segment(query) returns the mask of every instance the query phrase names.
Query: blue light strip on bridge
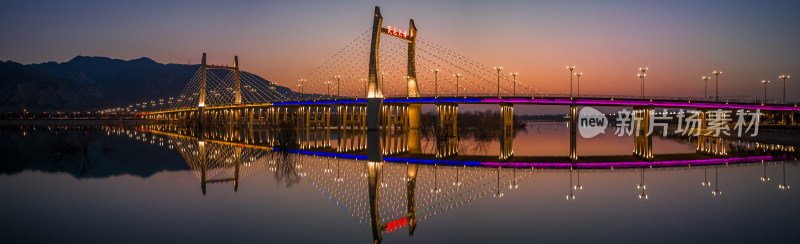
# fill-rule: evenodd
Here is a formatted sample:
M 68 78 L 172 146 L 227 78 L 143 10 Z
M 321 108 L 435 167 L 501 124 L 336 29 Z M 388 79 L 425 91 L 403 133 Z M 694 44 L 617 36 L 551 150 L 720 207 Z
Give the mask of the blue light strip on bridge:
M 367 103 L 367 99 L 356 99 L 354 100 L 322 100 L 316 101 L 318 100 L 310 101 L 302 101 L 280 102 L 276 102 L 272 104 L 274 105 L 319 105 L 342 104 L 363 104 Z

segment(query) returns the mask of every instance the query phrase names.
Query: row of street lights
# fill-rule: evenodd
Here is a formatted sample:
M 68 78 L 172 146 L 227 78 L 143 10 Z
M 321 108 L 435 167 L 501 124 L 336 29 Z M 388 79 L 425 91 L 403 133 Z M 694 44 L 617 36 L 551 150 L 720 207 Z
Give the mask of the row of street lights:
M 584 74 L 581 72 L 573 72 L 576 66 L 567 66 L 566 68 L 570 70 L 570 76 L 571 74 L 570 81 L 570 97 L 574 96 L 573 95 L 573 89 L 572 91 L 573 83 L 573 78 L 572 80 L 573 75 L 576 76 L 577 76 L 577 96 L 580 96 L 580 77 Z
M 573 72 L 576 66 L 568 66 L 566 67 L 570 72 L 570 97 L 573 97 L 573 75 L 577 77 L 577 96 L 580 96 L 580 78 L 583 73 L 581 72 Z M 643 68 L 639 68 L 640 73 L 636 74 L 640 79 L 641 84 L 640 89 L 640 94 L 641 98 L 644 98 L 644 80 L 646 76 L 646 72 L 649 68 L 645 67 Z M 715 79 L 715 102 L 719 102 L 719 76 L 723 71 L 714 70 L 712 73 Z M 438 97 L 438 77 L 439 69 L 433 69 L 430 71 L 434 73 L 434 97 Z M 779 75 L 778 78 L 783 80 L 783 97 L 782 102 L 786 104 L 786 79 L 791 77 L 788 75 Z M 701 78 L 704 82 L 704 99 L 708 97 L 708 80 L 712 78 L 711 76 L 702 76 Z M 500 96 L 500 71 L 505 68 L 498 66 L 493 68 L 497 71 L 497 95 Z M 516 80 L 517 72 L 509 73 L 513 78 L 512 96 L 516 96 Z M 459 96 L 459 79 L 462 75 L 457 73 L 452 75 L 456 78 L 456 96 Z M 333 78 L 337 80 L 337 89 L 336 93 L 337 97 L 340 96 L 340 82 L 341 76 L 333 76 Z M 764 84 L 764 100 L 765 104 L 767 99 L 766 92 L 766 85 L 772 81 L 766 80 L 762 80 L 761 83 Z M 304 94 L 304 85 L 305 79 L 300 79 L 297 86 L 301 88 L 301 93 Z M 327 95 L 330 96 L 330 87 L 331 81 L 323 82 L 328 85 L 328 90 Z M 387 73 L 382 73 L 382 78 Z M 361 80 L 366 82 L 366 78 Z
M 573 83 L 573 75 L 577 76 L 578 80 L 577 96 L 580 96 L 579 84 L 582 73 L 573 72 L 576 66 L 568 66 L 566 67 L 570 72 L 570 97 L 574 96 L 573 95 L 573 89 L 572 91 Z M 637 74 L 637 77 L 639 77 L 641 82 L 640 90 L 640 94 L 641 98 L 644 98 L 644 80 L 646 76 L 646 72 L 649 68 L 645 67 L 643 68 L 639 68 L 640 73 Z M 722 71 L 715 70 L 711 72 L 715 78 L 715 102 L 719 102 L 719 75 L 722 74 Z M 777 77 L 783 80 L 783 97 L 782 101 L 785 105 L 786 101 L 786 79 L 790 78 L 790 75 L 781 75 Z M 704 98 L 708 98 L 707 91 L 707 83 L 711 76 L 703 76 L 700 78 L 704 80 Z M 765 85 L 765 89 L 764 102 L 766 102 L 766 84 L 772 81 L 765 80 L 760 81 Z

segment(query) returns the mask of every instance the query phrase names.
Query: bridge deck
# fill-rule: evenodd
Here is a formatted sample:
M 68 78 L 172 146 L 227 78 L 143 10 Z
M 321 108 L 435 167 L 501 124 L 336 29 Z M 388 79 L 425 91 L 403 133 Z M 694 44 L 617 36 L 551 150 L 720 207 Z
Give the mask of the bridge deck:
M 573 98 L 567 97 L 442 97 L 384 98 L 383 103 L 429 104 L 444 103 L 469 104 L 499 104 L 503 103 L 533 105 L 564 105 L 597 106 L 629 107 L 642 106 L 649 106 L 667 108 L 719 109 L 728 109 L 732 110 L 745 109 L 753 110 L 757 109 L 779 111 L 800 111 L 799 107 L 795 104 L 764 104 L 753 102 L 717 102 L 705 100 L 677 99 L 670 99 L 666 98 L 654 99 L 599 97 L 577 97 Z M 280 101 L 281 102 L 247 104 L 205 107 L 206 110 L 279 106 L 306 105 L 367 105 L 367 99 L 321 99 L 315 100 Z M 188 111 L 195 111 L 197 108 L 181 108 L 140 114 L 141 115 Z

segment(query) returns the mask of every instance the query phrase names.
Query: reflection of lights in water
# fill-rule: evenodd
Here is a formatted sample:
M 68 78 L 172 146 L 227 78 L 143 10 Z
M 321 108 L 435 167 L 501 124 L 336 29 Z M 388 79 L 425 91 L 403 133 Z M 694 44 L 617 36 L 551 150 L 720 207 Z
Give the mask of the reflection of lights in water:
M 718 166 L 715 166 L 715 190 L 712 191 L 712 195 L 716 196 L 718 195 L 722 195 L 722 192 L 718 189 L 719 185 L 718 180 L 719 179 L 718 172 Z
M 786 173 L 785 162 L 786 161 L 782 162 L 783 181 L 783 184 L 779 184 L 778 187 L 778 188 L 782 190 L 786 190 L 790 189 L 790 184 L 789 186 L 786 182 Z

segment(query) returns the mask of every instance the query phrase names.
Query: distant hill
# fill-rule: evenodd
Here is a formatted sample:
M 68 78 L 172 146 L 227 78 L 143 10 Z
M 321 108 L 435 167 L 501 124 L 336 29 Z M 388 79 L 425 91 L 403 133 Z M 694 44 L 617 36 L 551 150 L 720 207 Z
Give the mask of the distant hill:
M 101 57 L 78 56 L 68 61 L 60 63 L 52 62 L 24 65 L 12 61 L 0 62 L 0 112 L 28 110 L 37 112 L 41 111 L 92 110 L 111 106 L 135 103 L 147 100 L 178 95 L 192 77 L 200 65 L 162 64 L 145 57 L 131 60 L 124 60 Z M 285 92 L 290 90 L 284 86 L 277 89 Z M 259 76 L 263 82 L 269 82 Z

